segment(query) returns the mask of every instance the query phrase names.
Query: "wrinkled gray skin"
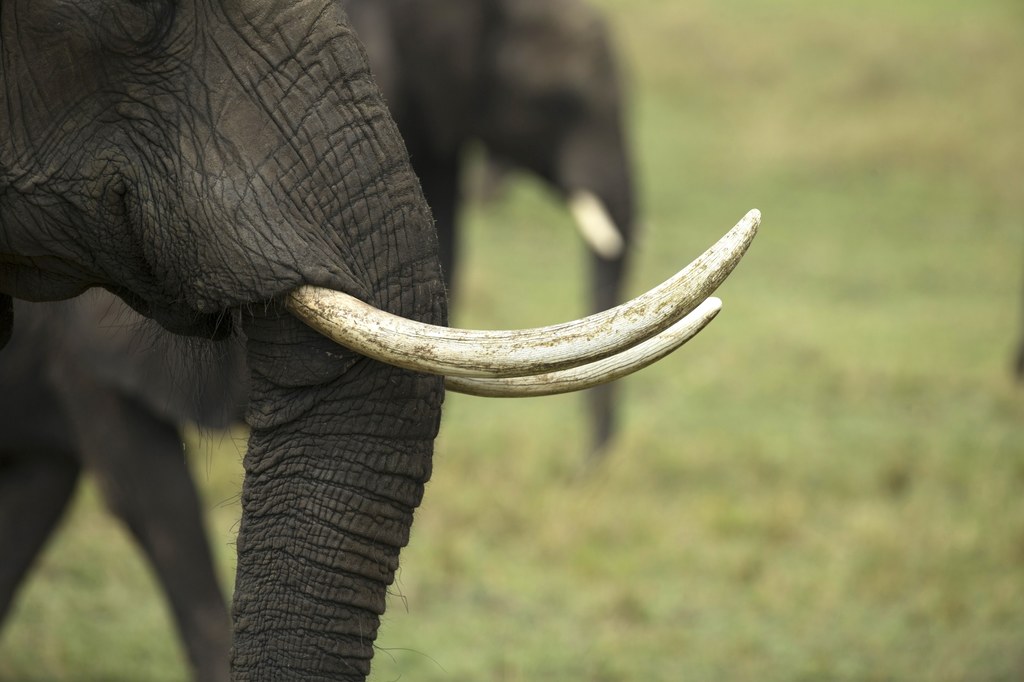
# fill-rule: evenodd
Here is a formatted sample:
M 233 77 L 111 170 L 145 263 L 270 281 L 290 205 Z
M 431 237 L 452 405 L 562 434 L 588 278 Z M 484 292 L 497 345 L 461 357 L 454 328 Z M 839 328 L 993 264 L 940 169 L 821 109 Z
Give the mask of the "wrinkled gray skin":
M 236 316 L 245 335 L 251 389 L 246 418 L 252 430 L 245 465 L 233 616 L 233 680 L 363 680 L 368 675 L 379 618 L 429 472 L 444 390 L 440 379 L 382 365 L 333 345 L 283 312 L 280 299 L 303 282 L 345 291 L 393 313 L 435 324 L 446 324 L 446 303 L 431 218 L 398 132 L 367 69 L 365 55 L 339 6 L 329 0 L 0 0 L 0 128 L 8 132 L 0 140 L 0 341 L 19 323 L 9 297 L 38 301 L 71 297 L 93 286 L 105 287 L 175 332 L 229 338 Z
M 499 164 L 536 174 L 561 196 L 587 189 L 602 199 L 627 243 L 621 257 L 611 261 L 592 255 L 592 307 L 596 312 L 621 303 L 624 276 L 634 232 L 635 213 L 632 165 L 623 122 L 623 93 L 609 31 L 597 9 L 579 0 L 342 0 L 369 53 L 372 68 L 409 149 L 412 161 L 437 222 L 444 273 L 450 292 L 457 290 L 459 182 L 468 144 L 479 141 Z M 588 392 L 593 424 L 593 453 L 601 453 L 614 433 L 614 389 L 611 383 Z
M 137 315 L 109 293 L 96 290 L 74 300 L 56 303 L 15 303 L 17 323 L 8 346 L 0 353 L 0 523 L 0 623 L 6 615 L 19 584 L 62 515 L 83 469 L 95 478 L 109 507 L 125 524 L 150 561 L 169 602 L 196 682 L 227 681 L 230 627 L 226 604 L 217 582 L 195 488 L 184 457 L 178 426 L 186 422 L 217 429 L 241 420 L 248 390 L 243 345 L 173 337 L 151 323 L 145 326 Z

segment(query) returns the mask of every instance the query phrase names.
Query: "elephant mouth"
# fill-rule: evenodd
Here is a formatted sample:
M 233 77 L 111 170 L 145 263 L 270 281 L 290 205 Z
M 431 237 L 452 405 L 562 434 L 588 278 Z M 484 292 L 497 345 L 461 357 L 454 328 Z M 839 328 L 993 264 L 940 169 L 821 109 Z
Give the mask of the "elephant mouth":
M 424 324 L 386 313 L 344 293 L 311 286 L 301 286 L 289 295 L 285 305 L 300 320 L 343 346 L 386 363 L 446 377 L 446 386 L 453 391 L 492 396 L 544 395 L 578 390 L 619 378 L 648 365 L 686 343 L 716 317 L 722 302 L 710 296 L 728 276 L 744 256 L 760 225 L 760 211 L 749 211 L 729 232 L 694 261 L 661 284 L 620 306 L 571 322 L 530 329 L 494 331 L 455 329 Z
M 153 320 L 163 328 L 175 334 L 214 340 L 222 340 L 230 337 L 234 331 L 234 317 L 221 311 L 214 313 L 202 313 L 172 305 L 159 305 L 137 296 L 128 288 L 110 286 L 108 290 L 120 298 L 130 307 L 143 316 Z

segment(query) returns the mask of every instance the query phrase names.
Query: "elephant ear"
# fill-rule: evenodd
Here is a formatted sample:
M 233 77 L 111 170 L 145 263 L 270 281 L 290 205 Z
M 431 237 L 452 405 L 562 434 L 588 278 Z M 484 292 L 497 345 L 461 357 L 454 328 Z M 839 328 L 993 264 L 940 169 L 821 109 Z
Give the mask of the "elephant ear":
M 0 294 L 0 349 L 6 345 L 10 338 L 13 326 L 13 299 L 8 295 Z

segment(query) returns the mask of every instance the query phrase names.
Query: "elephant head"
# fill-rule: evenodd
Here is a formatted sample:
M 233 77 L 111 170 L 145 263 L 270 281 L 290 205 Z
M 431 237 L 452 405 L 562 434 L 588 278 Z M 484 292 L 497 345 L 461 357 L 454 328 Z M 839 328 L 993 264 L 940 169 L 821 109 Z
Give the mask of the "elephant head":
M 578 0 L 498 2 L 499 19 L 484 49 L 487 80 L 482 97 L 479 136 L 493 156 L 534 172 L 546 180 L 564 196 L 591 251 L 604 261 L 620 261 L 634 230 L 635 212 L 632 166 L 625 133 L 623 105 L 625 98 L 611 36 L 598 10 Z M 601 310 L 615 304 L 618 291 L 609 291 L 595 300 L 595 307 Z
M 446 330 L 446 301 L 431 218 L 401 140 L 340 6 L 332 0 L 2 0 L 0 10 L 0 167 L 0 326 L 7 334 L 13 322 L 9 297 L 37 300 L 65 299 L 94 286 L 105 287 L 170 329 L 194 335 L 225 336 L 240 318 L 252 381 L 247 417 L 251 432 L 245 467 L 234 608 L 233 676 L 237 679 L 365 679 L 381 612 L 427 478 L 445 390 L 437 373 L 495 377 L 554 372 L 554 381 L 579 385 L 570 368 L 592 361 L 602 364 L 625 347 L 645 348 L 711 293 L 743 253 L 758 222 L 753 215 L 679 276 L 628 306 L 587 321 L 518 335 Z M 486 387 L 516 385 L 523 379 L 471 379 Z M 340 347 L 298 319 L 323 327 L 346 345 Z M 699 327 L 715 315 L 714 302 L 697 311 Z M 597 332 L 608 327 L 633 334 L 609 340 Z

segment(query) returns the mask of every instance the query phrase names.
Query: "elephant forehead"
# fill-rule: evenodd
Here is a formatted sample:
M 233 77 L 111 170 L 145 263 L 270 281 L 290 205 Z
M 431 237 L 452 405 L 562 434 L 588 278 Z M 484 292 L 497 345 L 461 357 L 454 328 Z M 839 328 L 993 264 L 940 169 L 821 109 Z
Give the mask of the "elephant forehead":
M 528 0 L 524 2 L 506 2 L 504 10 L 506 38 L 501 47 L 507 58 L 515 57 L 536 67 L 530 70 L 538 79 L 548 73 L 550 77 L 592 77 L 608 42 L 608 34 L 601 16 L 590 6 L 570 0 L 550 0 L 543 2 Z

